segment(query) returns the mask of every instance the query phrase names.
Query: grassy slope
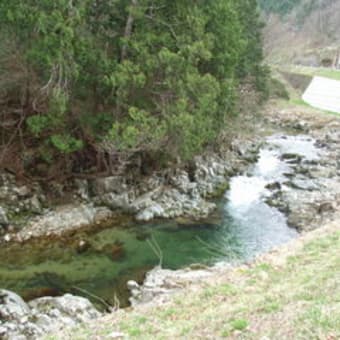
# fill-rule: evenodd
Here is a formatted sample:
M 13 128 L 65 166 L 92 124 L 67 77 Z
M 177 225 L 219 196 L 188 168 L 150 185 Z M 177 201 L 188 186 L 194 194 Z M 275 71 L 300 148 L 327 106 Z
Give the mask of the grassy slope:
M 125 338 L 152 339 L 216 339 L 221 338 L 258 339 L 340 339 L 340 222 L 338 222 L 311 233 L 271 254 L 266 255 L 251 266 L 246 266 L 233 270 L 202 284 L 194 285 L 183 293 L 175 296 L 171 302 L 157 306 L 143 306 L 131 312 L 121 311 L 106 317 L 102 320 L 75 330 L 47 338 L 50 339 L 110 339 L 113 332 L 122 332 Z
M 290 72 L 312 76 L 319 76 L 328 78 L 336 80 L 340 80 L 340 70 L 332 69 L 333 68 L 315 67 L 311 67 L 295 65 L 291 65 L 293 66 L 288 66 L 280 67 L 280 69 Z

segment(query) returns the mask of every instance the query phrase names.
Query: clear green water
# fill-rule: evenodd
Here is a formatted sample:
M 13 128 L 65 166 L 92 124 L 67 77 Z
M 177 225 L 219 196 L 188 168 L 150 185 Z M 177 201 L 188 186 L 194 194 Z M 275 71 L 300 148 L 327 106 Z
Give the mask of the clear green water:
M 201 240 L 214 244 L 220 241 L 220 235 L 225 226 L 209 224 L 187 225 L 179 225 L 173 221 L 147 225 L 130 225 L 122 227 L 115 226 L 111 229 L 102 230 L 92 234 L 83 233 L 63 240 L 55 241 L 45 240 L 35 241 L 21 245 L 4 246 L 0 251 L 0 287 L 12 290 L 18 293 L 28 300 L 41 295 L 55 295 L 70 292 L 81 295 L 78 288 L 84 289 L 112 303 L 115 292 L 119 297 L 123 305 L 127 305 L 127 296 L 126 283 L 130 278 L 141 282 L 146 271 L 158 264 L 159 260 L 149 244 L 150 240 L 155 239 L 162 250 L 164 267 L 175 269 L 194 263 L 211 263 L 221 256 L 219 252 L 213 253 L 204 246 Z M 84 239 L 88 245 L 88 249 L 79 252 L 78 243 Z M 230 258 L 234 257 L 238 250 L 237 239 L 232 244 L 234 249 L 230 251 Z

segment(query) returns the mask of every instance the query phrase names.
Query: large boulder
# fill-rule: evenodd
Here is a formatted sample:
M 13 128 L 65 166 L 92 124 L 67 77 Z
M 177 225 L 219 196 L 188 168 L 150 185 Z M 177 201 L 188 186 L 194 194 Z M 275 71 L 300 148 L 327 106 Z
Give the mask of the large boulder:
M 98 198 L 98 201 L 102 204 L 103 204 L 113 210 L 120 209 L 127 212 L 131 209 L 130 206 L 130 202 L 129 193 L 125 192 L 121 194 L 116 194 L 112 192 L 113 193 L 108 193 Z
M 34 300 L 27 304 L 15 293 L 5 290 L 0 290 L 0 338 L 6 340 L 18 339 L 23 340 L 28 340 L 40 338 L 45 334 L 58 331 L 67 327 L 73 327 L 97 318 L 101 315 L 87 299 L 67 294 L 60 297 L 45 297 Z
M 126 181 L 125 181 L 124 177 L 120 176 L 112 176 L 108 177 L 98 178 L 92 181 L 91 186 L 93 193 L 97 196 L 106 195 L 104 194 L 113 193 L 119 194 L 123 192 L 127 189 Z
M 20 296 L 12 292 L 7 290 L 1 289 L 0 292 L 0 310 L 1 320 L 10 321 L 16 320 L 28 315 L 31 312 L 29 307 Z
M 187 268 L 179 270 L 171 270 L 163 269 L 158 266 L 147 273 L 144 283 L 141 285 L 134 281 L 128 281 L 127 286 L 131 294 L 130 301 L 133 307 L 141 304 L 166 302 L 172 294 L 186 287 L 197 283 L 210 277 L 220 270 L 218 267 L 204 268 L 199 268 L 195 269 Z
M 95 207 L 91 204 L 73 204 L 75 205 L 62 206 L 41 216 L 34 219 L 17 234 L 18 239 L 25 240 L 34 237 L 38 237 L 42 235 L 59 235 L 65 232 L 83 227 L 89 226 L 100 223 L 102 218 L 104 221 L 112 216 L 112 212 L 108 208 L 102 207 Z
M 45 297 L 33 300 L 29 305 L 36 319 L 36 323 L 42 330 L 45 333 L 58 330 L 66 326 L 72 327 L 78 325 L 76 324 L 84 323 L 97 318 L 101 315 L 93 306 L 91 302 L 87 299 L 69 294 L 59 297 Z
M 43 334 L 37 326 L 30 322 L 31 315 L 31 311 L 28 305 L 23 301 L 21 297 L 14 293 L 6 290 L 1 289 L 0 292 L 0 314 L 1 318 L 0 329 L 0 338 L 6 340 L 19 339 L 17 340 L 35 339 Z
M 162 217 L 164 214 L 164 210 L 162 206 L 157 203 L 154 203 L 154 204 L 138 213 L 136 217 L 137 221 L 140 221 L 147 222 L 153 219 L 158 217 Z

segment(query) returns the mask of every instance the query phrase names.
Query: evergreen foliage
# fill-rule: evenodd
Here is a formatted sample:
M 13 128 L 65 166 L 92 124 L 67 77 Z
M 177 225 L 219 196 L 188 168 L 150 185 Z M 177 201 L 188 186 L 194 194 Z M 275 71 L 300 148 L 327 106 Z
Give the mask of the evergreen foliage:
M 49 160 L 76 154 L 73 161 L 75 166 L 80 158 L 93 165 L 93 152 L 102 155 L 104 164 L 139 153 L 159 152 L 187 159 L 213 141 L 228 122 L 228 116 L 234 114 L 238 87 L 243 81 L 252 82 L 257 89 L 265 93 L 266 70 L 262 65 L 261 25 L 258 14 L 256 0 L 222 0 L 189 2 L 180 0 L 94 0 L 71 1 L 67 0 L 0 0 L 2 47 L 6 46 L 7 55 L 0 55 L 0 69 L 7 70 L 0 78 L 3 89 L 1 93 L 1 103 L 8 117 L 15 110 L 21 110 L 20 132 L 30 145 L 40 144 L 43 151 L 50 150 Z M 14 73 L 18 81 L 14 84 L 9 75 Z

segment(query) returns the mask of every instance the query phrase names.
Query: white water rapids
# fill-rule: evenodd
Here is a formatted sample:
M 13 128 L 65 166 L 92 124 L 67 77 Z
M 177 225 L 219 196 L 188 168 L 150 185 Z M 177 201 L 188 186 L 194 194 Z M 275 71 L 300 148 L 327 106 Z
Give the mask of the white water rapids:
M 314 160 L 318 158 L 316 149 L 314 145 L 314 141 L 306 137 L 300 136 L 283 137 L 275 136 L 268 139 L 268 143 L 260 152 L 258 161 L 248 175 L 237 176 L 232 179 L 230 185 L 230 189 L 226 194 L 228 201 L 225 207 L 225 211 L 226 215 L 230 216 L 233 222 L 230 231 L 242 246 L 243 250 L 250 256 L 267 251 L 276 246 L 284 243 L 297 236 L 297 230 L 288 227 L 285 216 L 278 210 L 265 203 L 266 197 L 270 196 L 270 191 L 266 188 L 268 184 L 279 183 L 284 186 L 284 184 L 287 179 L 286 175 L 292 173 L 292 165 L 281 159 L 282 154 L 292 154 L 300 156 L 306 160 Z

